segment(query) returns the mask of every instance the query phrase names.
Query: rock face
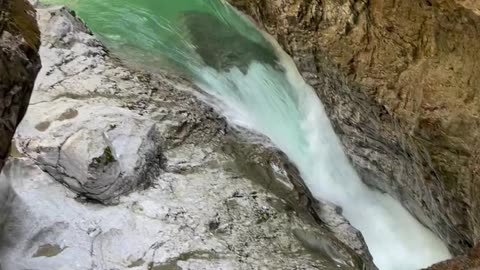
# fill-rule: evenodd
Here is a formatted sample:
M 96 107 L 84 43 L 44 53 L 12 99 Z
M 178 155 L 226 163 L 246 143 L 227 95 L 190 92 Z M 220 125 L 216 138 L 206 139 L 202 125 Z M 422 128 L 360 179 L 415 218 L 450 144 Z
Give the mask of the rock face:
M 37 52 L 40 45 L 40 35 L 35 18 L 35 12 L 26 0 L 1 0 L 0 3 L 0 169 L 2 168 L 10 146 L 10 142 L 16 128 L 26 111 L 35 79 L 36 75 L 40 68 L 40 59 Z
M 11 141 L 14 134 L 15 130 L 25 114 L 33 87 L 36 75 L 40 68 L 40 59 L 38 53 L 38 49 L 40 44 L 38 27 L 35 18 L 35 12 L 26 0 L 0 0 L 0 172 L 3 167 L 10 148 Z M 8 207 L 14 195 L 10 186 L 9 182 L 0 180 L 0 229 L 5 219 Z
M 299 0 L 295 1 L 277 0 L 230 0 L 232 4 L 244 11 L 278 39 L 287 52 L 293 56 L 307 81 L 317 90 L 344 145 L 365 182 L 395 196 L 425 224 L 448 242 L 452 251 L 457 254 L 466 250 L 480 240 L 480 151 L 480 101 L 478 97 L 480 89 L 480 34 L 480 20 L 477 1 L 432 0 L 420 1 L 413 0 L 399 1 L 392 0 L 364 1 Z
M 456 0 L 456 2 L 463 6 L 467 9 L 472 10 L 475 14 L 480 15 L 480 4 L 478 1 L 472 0 Z
M 433 265 L 427 269 L 431 270 L 475 270 L 480 269 L 480 247 L 478 246 L 471 250 L 465 255 L 459 256 L 453 259 Z
M 107 54 L 104 48 L 73 13 L 62 7 L 38 7 L 38 19 L 42 34 L 41 56 L 44 67 L 40 72 L 31 101 L 30 108 L 15 137 L 17 153 L 8 163 L 0 179 L 0 184 L 9 178 L 17 195 L 9 198 L 11 208 L 0 238 L 0 261 L 4 270 L 43 269 L 270 269 L 273 264 L 287 269 L 375 269 L 361 235 L 336 213 L 335 208 L 313 201 L 290 163 L 279 153 L 262 145 L 247 143 L 251 134 L 230 129 L 218 115 L 195 97 L 193 86 L 180 78 L 162 73 L 154 75 L 131 71 Z

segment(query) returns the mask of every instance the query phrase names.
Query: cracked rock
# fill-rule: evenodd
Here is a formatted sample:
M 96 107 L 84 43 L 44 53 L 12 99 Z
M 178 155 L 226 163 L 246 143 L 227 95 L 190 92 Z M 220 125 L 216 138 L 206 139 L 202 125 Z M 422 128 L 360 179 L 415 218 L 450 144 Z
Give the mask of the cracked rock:
M 30 107 L 36 114 L 28 114 L 18 131 L 17 135 L 23 149 L 45 170 L 58 181 L 64 184 L 84 197 L 106 203 L 111 203 L 120 195 L 137 188 L 147 186 L 150 180 L 159 173 L 161 161 L 161 147 L 154 122 L 121 108 L 96 105 L 85 105 L 77 101 L 63 99 L 48 103 L 41 103 Z

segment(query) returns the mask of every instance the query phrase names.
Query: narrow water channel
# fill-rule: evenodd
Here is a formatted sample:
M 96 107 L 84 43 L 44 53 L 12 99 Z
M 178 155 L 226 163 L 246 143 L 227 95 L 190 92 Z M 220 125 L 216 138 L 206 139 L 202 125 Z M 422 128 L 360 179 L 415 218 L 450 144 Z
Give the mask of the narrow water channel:
M 280 49 L 278 45 L 222 0 L 50 0 L 50 2 L 67 4 L 79 14 L 112 51 L 126 59 L 151 68 L 170 68 L 192 79 L 206 94 L 206 101 L 212 104 L 226 117 L 230 124 L 244 127 L 265 135 L 297 165 L 305 182 L 316 197 L 342 206 L 344 216 L 363 234 L 377 266 L 382 270 L 409 270 L 418 269 L 451 257 L 444 243 L 415 219 L 397 202 L 389 196 L 370 190 L 360 179 L 350 164 L 324 110 L 322 103 L 312 89 L 303 81 L 290 57 Z

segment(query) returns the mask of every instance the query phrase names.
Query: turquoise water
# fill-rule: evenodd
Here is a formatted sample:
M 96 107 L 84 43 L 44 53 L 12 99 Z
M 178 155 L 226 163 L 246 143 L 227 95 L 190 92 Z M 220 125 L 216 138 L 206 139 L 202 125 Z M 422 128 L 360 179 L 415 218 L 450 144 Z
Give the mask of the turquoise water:
M 248 43 L 257 45 L 257 48 L 266 47 L 262 52 L 268 54 L 270 46 L 261 33 L 255 30 L 252 25 L 244 23 L 243 19 L 233 10 L 227 7 L 222 1 L 214 0 L 134 0 L 108 0 L 104 1 L 98 0 L 46 0 L 42 2 L 57 4 L 66 4 L 77 12 L 80 17 L 86 21 L 88 25 L 113 52 L 130 60 L 134 59 L 143 63 L 150 63 L 155 64 L 168 58 L 170 64 L 180 65 L 186 71 L 184 64 L 200 64 L 197 55 L 191 53 L 192 45 L 188 39 L 195 37 L 199 43 L 205 42 L 198 31 L 193 34 L 186 29 L 188 24 L 193 28 L 197 27 L 209 35 L 215 34 L 227 41 L 232 38 L 232 31 L 243 36 L 243 44 L 238 44 L 230 41 L 231 46 L 244 46 Z M 215 55 L 224 53 L 227 58 L 228 50 L 220 44 L 211 43 L 205 46 L 198 46 L 202 49 L 206 47 Z M 197 17 L 203 17 L 203 20 L 198 20 Z M 256 53 L 259 50 L 251 50 Z
M 221 0 L 86 0 L 72 1 L 50 0 L 50 2 L 63 2 L 74 8 L 93 30 L 116 53 L 131 61 L 135 61 L 151 68 L 170 68 L 191 78 L 206 94 L 202 96 L 205 101 L 211 104 L 224 115 L 232 125 L 244 127 L 265 135 L 296 164 L 309 188 L 317 198 L 332 202 L 342 207 L 345 217 L 362 232 L 378 267 L 383 270 L 409 270 L 421 268 L 450 257 L 448 250 L 440 240 L 416 220 L 397 202 L 390 197 L 371 190 L 364 185 L 350 164 L 324 110 L 323 106 L 311 87 L 304 82 L 292 61 L 269 36 L 256 29 L 254 25 Z

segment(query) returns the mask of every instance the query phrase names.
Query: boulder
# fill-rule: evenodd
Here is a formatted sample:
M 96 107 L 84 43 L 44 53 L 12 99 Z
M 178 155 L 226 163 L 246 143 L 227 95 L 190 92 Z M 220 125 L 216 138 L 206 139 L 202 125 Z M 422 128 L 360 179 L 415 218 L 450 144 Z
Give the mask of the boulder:
M 53 102 L 43 103 L 33 106 L 35 113 L 27 115 L 17 134 L 17 139 L 29 156 L 38 161 L 39 165 L 53 177 L 84 197 L 104 203 L 113 203 L 120 196 L 132 190 L 148 187 L 152 178 L 158 175 L 161 164 L 162 153 L 155 125 L 151 120 L 137 115 L 126 109 L 99 105 L 86 105 L 74 100 L 60 99 Z

